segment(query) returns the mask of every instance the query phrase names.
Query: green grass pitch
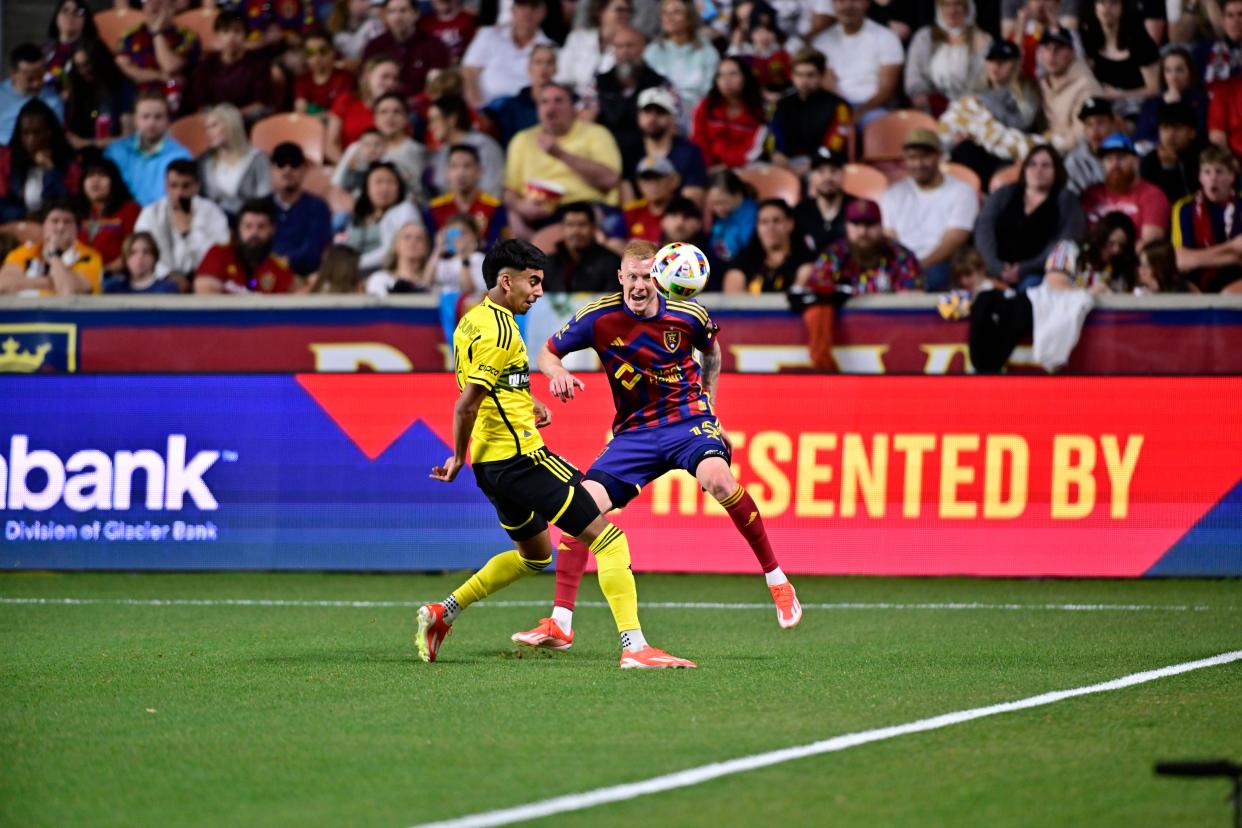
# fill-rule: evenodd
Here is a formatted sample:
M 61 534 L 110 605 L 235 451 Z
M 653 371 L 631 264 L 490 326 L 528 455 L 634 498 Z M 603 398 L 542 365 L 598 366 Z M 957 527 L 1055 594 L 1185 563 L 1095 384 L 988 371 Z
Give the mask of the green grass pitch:
M 782 632 L 770 609 L 646 608 L 643 625 L 652 643 L 700 662 L 695 671 L 620 671 L 610 615 L 600 606 L 581 607 L 574 625 L 579 638 L 570 654 L 517 653 L 507 637 L 548 613 L 542 606 L 477 606 L 463 615 L 434 665 L 420 663 L 411 644 L 413 608 L 297 605 L 317 600 L 412 601 L 441 598 L 462 575 L 192 574 L 0 574 L 0 826 L 405 826 L 532 802 L 855 732 L 1093 683 L 1242 648 L 1242 583 L 1235 581 L 1015 581 L 795 578 L 806 613 L 801 627 Z M 546 825 L 1123 826 L 1222 826 L 1230 824 L 1226 782 L 1173 780 L 1152 774 L 1157 758 L 1242 758 L 1242 661 L 1131 687 L 812 757 L 681 789 L 543 819 Z M 759 577 L 646 576 L 638 576 L 642 602 L 767 602 Z M 124 604 L 117 599 L 277 599 L 295 604 L 275 606 Z M 542 576 L 517 584 L 496 600 L 551 602 L 552 577 Z M 942 602 L 1032 605 L 1031 609 L 944 609 L 874 606 Z M 1130 610 L 1069 611 L 1034 607 L 1049 604 L 1144 605 Z M 106 598 L 81 605 L 14 603 L 12 598 Z M 598 587 L 589 576 L 582 600 L 599 601 Z M 815 608 L 843 602 L 870 606 Z

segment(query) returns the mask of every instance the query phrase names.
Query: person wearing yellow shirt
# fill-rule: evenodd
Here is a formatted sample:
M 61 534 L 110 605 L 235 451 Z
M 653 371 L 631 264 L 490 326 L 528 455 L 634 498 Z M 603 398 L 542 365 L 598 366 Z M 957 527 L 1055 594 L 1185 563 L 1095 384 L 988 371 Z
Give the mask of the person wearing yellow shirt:
M 27 242 L 11 252 L 0 269 L 0 293 L 30 296 L 100 293 L 102 281 L 102 258 L 98 252 L 78 241 L 78 217 L 69 202 L 57 201 L 45 207 L 42 225 L 43 241 Z

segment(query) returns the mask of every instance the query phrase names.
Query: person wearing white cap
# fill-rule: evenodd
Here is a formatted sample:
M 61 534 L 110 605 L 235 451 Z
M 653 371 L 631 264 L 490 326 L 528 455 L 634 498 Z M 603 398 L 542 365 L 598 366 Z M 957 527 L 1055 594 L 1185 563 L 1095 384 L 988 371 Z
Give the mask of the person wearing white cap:
M 666 158 L 673 166 L 681 181 L 681 193 L 701 206 L 705 197 L 708 180 L 705 161 L 699 148 L 678 132 L 676 116 L 678 103 L 674 93 L 666 87 L 653 87 L 642 92 L 638 97 L 638 134 L 623 134 L 620 144 L 625 178 L 630 181 L 636 180 L 639 164 L 646 158 Z

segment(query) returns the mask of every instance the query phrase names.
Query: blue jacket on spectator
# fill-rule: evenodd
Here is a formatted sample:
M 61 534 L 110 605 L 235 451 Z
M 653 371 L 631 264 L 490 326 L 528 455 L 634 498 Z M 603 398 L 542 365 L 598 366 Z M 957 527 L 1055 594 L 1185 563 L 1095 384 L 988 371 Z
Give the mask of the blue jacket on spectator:
M 169 163 L 177 159 L 193 160 L 188 150 L 166 134 L 151 152 L 144 152 L 139 145 L 139 135 L 135 133 L 125 138 L 112 142 L 103 154 L 115 163 L 136 201 L 144 207 L 165 196 L 165 172 Z
M 17 93 L 11 78 L 0 83 L 0 145 L 8 145 L 11 141 L 19 113 L 24 105 L 35 96 Z M 60 122 L 64 123 L 64 103 L 53 86 L 45 84 L 37 97 L 51 108 Z
M 269 197 L 276 211 L 277 225 L 272 251 L 287 258 L 293 271 L 300 276 L 306 276 L 319 270 L 323 254 L 332 239 L 332 217 L 328 205 L 321 199 L 304 191 L 293 204 L 287 207 L 274 195 Z

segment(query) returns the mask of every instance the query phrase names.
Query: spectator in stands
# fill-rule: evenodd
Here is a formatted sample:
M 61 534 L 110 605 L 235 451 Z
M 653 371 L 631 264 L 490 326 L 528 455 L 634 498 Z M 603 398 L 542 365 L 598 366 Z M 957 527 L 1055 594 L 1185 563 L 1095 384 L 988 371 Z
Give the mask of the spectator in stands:
M 1181 101 L 1163 105 L 1159 114 L 1159 140 L 1157 146 L 1140 161 L 1140 174 L 1142 178 L 1158 186 L 1164 193 L 1171 204 L 1186 196 L 1194 193 L 1198 188 L 1198 155 L 1203 147 L 1196 130 L 1196 114 L 1188 102 Z
M 361 189 L 367 171 L 373 163 L 383 160 L 392 163 L 398 170 L 412 199 L 417 202 L 424 201 L 421 182 L 426 166 L 426 152 L 424 146 L 409 137 L 409 112 L 404 96 L 391 92 L 377 98 L 373 105 L 374 128 L 348 147 L 333 173 L 333 183 L 357 196 Z
M 815 38 L 811 44 L 825 56 L 835 81 L 833 90 L 852 105 L 855 120 L 863 127 L 887 111 L 901 91 L 902 69 L 904 52 L 900 39 L 890 30 L 867 18 L 869 0 L 834 0 L 836 23 Z
M 1071 16 L 1061 16 L 1061 3 L 1056 0 L 1003 0 L 1007 5 L 1002 14 L 1002 38 L 1015 42 L 1020 48 L 1022 55 L 1022 75 L 1033 82 L 1039 73 L 1038 51 L 1044 34 L 1050 31 L 1063 31 L 1076 49 L 1080 48 L 1074 30 L 1076 22 Z
M 462 67 L 466 83 L 466 97 L 471 106 L 477 109 L 485 107 L 502 97 L 517 94 L 524 84 L 524 76 L 514 68 L 528 65 L 531 50 L 535 45 L 553 43 L 539 28 L 546 13 L 545 0 L 513 0 L 511 25 L 485 26 L 478 31 L 462 59 Z
M 1231 79 L 1219 82 L 1209 87 L 1208 126 L 1209 140 L 1213 143 L 1226 148 L 1233 152 L 1235 156 L 1242 155 L 1242 76 L 1236 76 Z M 1242 11 L 1242 3 L 1238 7 Z
M 537 100 L 544 87 L 553 80 L 557 70 L 557 51 L 555 46 L 550 44 L 537 44 L 531 48 L 527 70 L 531 82 L 514 95 L 497 99 L 484 110 L 499 130 L 502 144 L 506 146 L 517 133 L 538 123 L 538 111 Z
M 1001 279 L 1006 285 L 1017 286 L 1025 280 L 1034 278 L 1036 284 L 1044 273 L 1046 260 L 1054 245 L 1060 240 L 1081 241 L 1086 229 L 1085 218 L 1077 197 L 1068 187 L 1066 170 L 1057 151 L 1052 146 L 1042 145 L 1031 152 L 1023 163 L 1019 182 L 996 189 L 985 201 L 974 230 L 975 244 L 983 258 L 988 273 Z
M 597 241 L 597 225 L 594 209 L 590 203 L 574 202 L 562 207 L 562 238 L 547 259 L 544 274 L 544 292 L 579 292 L 602 293 L 615 288 L 621 257 Z
M 36 214 L 45 202 L 65 197 L 78 190 L 82 170 L 53 111 L 39 99 L 31 99 L 22 107 L 9 145 L 0 149 L 0 222 L 20 220 L 28 214 Z
M 424 219 L 429 233 L 434 234 L 444 227 L 450 218 L 463 214 L 471 216 L 475 223 L 476 232 L 481 240 L 481 247 L 485 251 L 498 241 L 507 223 L 507 213 L 497 198 L 481 189 L 481 165 L 478 150 L 469 144 L 456 144 L 446 148 L 447 166 L 447 189 L 443 194 L 431 200 Z
M 753 189 L 739 178 L 732 170 L 719 170 L 711 176 L 705 204 L 711 216 L 710 247 L 716 256 L 726 261 L 736 257 L 750 242 L 753 237 L 757 215 L 757 206 Z
M 271 191 L 271 174 L 268 156 L 249 143 L 241 113 L 233 104 L 221 104 L 210 108 L 206 118 L 206 133 L 208 140 L 208 148 L 199 159 L 201 188 L 204 197 L 216 203 L 230 216 L 235 216 L 246 201 L 267 196 Z
M 191 31 L 174 22 L 174 0 L 146 0 L 144 8 L 145 22 L 124 36 L 117 57 L 118 68 L 137 86 L 140 97 L 150 94 L 165 94 L 169 111 L 174 115 L 180 113 L 187 91 L 187 83 L 200 59 L 202 47 L 198 37 Z
M 298 143 L 284 142 L 274 147 L 271 158 L 272 186 L 271 200 L 276 223 L 273 251 L 288 260 L 289 265 L 298 276 L 306 277 L 319 270 L 321 258 L 332 237 L 332 218 L 330 209 L 324 201 L 304 190 L 304 181 L 307 169 L 304 153 Z
M 710 42 L 702 38 L 699 31 L 701 22 L 694 0 L 660 0 L 660 37 L 648 45 L 644 53 L 644 60 L 654 70 L 672 82 L 681 102 L 683 113 L 692 113 L 713 85 L 720 56 Z
M 168 164 L 162 191 L 167 194 L 144 207 L 135 224 L 135 230 L 148 232 L 154 237 L 160 251 L 156 271 L 160 278 L 171 278 L 180 284 L 187 283 L 206 254 L 214 245 L 227 244 L 229 237 L 228 217 L 220 207 L 200 195 L 199 167 L 188 159 L 177 159 Z
M 474 14 L 462 8 L 461 0 L 431 0 L 431 14 L 419 17 L 418 28 L 420 32 L 438 38 L 448 50 L 452 66 L 460 63 L 477 29 L 477 20 Z
M 1185 293 L 1188 289 L 1185 277 L 1178 269 L 1175 250 L 1169 242 L 1163 240 L 1149 243 L 1140 249 L 1137 268 L 1137 277 L 1134 292 L 1138 295 L 1157 293 Z
M 1080 31 L 1087 60 L 1097 81 L 1102 85 L 1102 97 L 1116 101 L 1122 114 L 1136 115 L 1145 97 L 1157 94 L 1159 90 L 1159 50 L 1145 29 L 1135 10 L 1127 10 L 1122 0 L 1096 0 L 1084 5 Z
M 134 105 L 134 88 L 122 75 L 111 53 L 100 41 L 83 39 L 72 56 L 72 68 L 64 80 L 68 91 L 65 100 L 65 117 L 66 137 L 75 148 L 95 147 L 102 149 L 122 134 Z
M 910 43 L 904 70 L 905 91 L 914 107 L 938 115 L 943 112 L 949 102 L 973 91 L 991 44 L 991 38 L 974 24 L 974 0 L 936 0 L 936 22 L 916 32 Z
M 1242 223 L 1237 217 L 1242 214 L 1242 202 L 1237 193 L 1238 161 L 1231 153 L 1217 146 L 1210 146 L 1201 153 L 1199 161 L 1199 192 L 1179 201 L 1173 214 L 1172 237 L 1178 267 L 1192 287 L 1201 292 L 1218 292 L 1242 278 Z
M 562 203 L 585 201 L 616 207 L 619 203 L 617 187 L 621 180 L 621 157 L 615 141 L 604 127 L 575 118 L 570 88 L 553 83 L 545 87 L 539 98 L 539 125 L 520 132 L 508 147 L 505 175 L 505 203 L 509 212 L 510 226 L 518 237 L 528 236 L 535 229 L 549 222 L 557 210 L 551 200 L 539 197 L 546 184 L 558 188 Z
M 1201 137 L 1207 134 L 1208 97 L 1198 82 L 1198 75 L 1193 66 L 1189 51 L 1182 45 L 1169 45 L 1163 50 L 1160 65 L 1160 93 L 1147 99 L 1142 105 L 1133 137 L 1138 145 L 1154 145 L 1158 139 L 1158 116 L 1162 104 L 1184 102 L 1189 105 L 1196 116 L 1196 128 Z
M 137 232 L 125 239 L 121 249 L 122 264 L 116 276 L 105 280 L 103 292 L 113 294 L 173 294 L 181 292 L 176 280 L 159 278 L 156 269 L 159 258 L 159 248 L 154 238 L 148 232 Z
M 1134 222 L 1122 212 L 1113 212 L 1105 215 L 1088 232 L 1077 276 L 1080 285 L 1095 293 L 1122 293 L 1131 291 L 1135 281 L 1137 267 L 1136 244 L 1137 231 Z
M 573 30 L 569 34 L 561 51 L 556 80 L 573 86 L 580 96 L 587 96 L 589 88 L 596 82 L 596 76 L 611 71 L 615 64 L 614 44 L 619 31 L 624 28 L 631 28 L 632 0 L 590 0 L 587 27 Z M 645 46 L 645 37 L 639 32 Z
M 1138 243 L 1142 244 L 1165 237 L 1169 226 L 1170 208 L 1168 200 L 1158 187 L 1140 178 L 1138 174 L 1138 158 L 1132 141 L 1124 133 L 1115 133 L 1106 139 L 1102 146 L 1105 179 L 1102 183 L 1094 185 L 1083 193 L 1082 202 L 1089 224 L 1093 225 L 1105 215 L 1114 211 L 1121 212 L 1133 221 L 1138 230 Z
M 1043 112 L 1055 144 L 1065 147 L 1073 146 L 1081 137 L 1081 125 L 1077 118 L 1087 98 L 1102 97 L 1103 91 L 1086 64 L 1075 54 L 1073 40 L 1065 30 L 1050 30 L 1041 37 L 1038 53 L 1042 74 L 1038 81 L 1043 103 Z
M 191 154 L 168 134 L 170 107 L 164 96 L 158 92 L 147 92 L 139 97 L 134 114 L 135 128 L 134 134 L 113 142 L 105 149 L 105 155 L 116 164 L 135 199 L 141 206 L 149 205 L 163 196 L 165 172 L 170 163 L 177 160 L 191 160 Z
M 431 247 L 426 228 L 416 222 L 410 222 L 398 228 L 387 251 L 381 269 L 370 275 L 365 282 L 365 293 L 382 296 L 394 293 L 422 293 L 431 289 L 434 264 L 431 260 Z
M 36 45 L 27 43 L 16 47 L 9 52 L 9 78 L 0 83 L 0 144 L 10 144 L 12 139 L 19 114 L 28 102 L 36 98 L 52 111 L 59 122 L 64 119 L 64 108 L 62 100 L 55 87 L 45 82 L 46 68 L 42 52 Z
M 365 178 L 363 189 L 356 202 L 355 209 L 342 241 L 358 250 L 361 256 L 361 267 L 364 275 L 369 275 L 380 267 L 397 230 L 408 222 L 422 222 L 417 210 L 407 198 L 405 186 L 398 169 L 393 164 L 381 161 L 372 165 Z
M 1210 92 L 1213 85 L 1225 81 L 1242 74 L 1242 0 L 1218 0 L 1220 20 L 1217 30 L 1220 38 L 1212 42 L 1202 41 L 1195 48 L 1196 64 L 1201 67 L 1203 81 Z
M 759 204 L 755 233 L 751 242 L 726 266 L 722 288 L 725 293 L 777 293 L 786 291 L 800 279 L 804 283 L 809 275 L 815 257 L 797 234 L 793 209 L 782 198 L 765 199 Z
M 889 187 L 880 199 L 885 231 L 918 256 L 928 289 L 935 291 L 946 289 L 949 282 L 949 263 L 954 253 L 967 243 L 979 211 L 978 194 L 967 184 L 941 172 L 942 153 L 938 134 L 920 127 L 909 133 L 903 145 L 905 168 L 909 176 Z
M 334 47 L 351 70 L 357 67 L 361 60 L 363 51 L 369 42 L 384 33 L 384 25 L 375 12 L 372 0 L 334 0 L 332 10 L 327 19 L 327 30 L 332 34 Z
M 477 303 L 487 291 L 483 270 L 484 253 L 479 250 L 479 240 L 475 223 L 471 216 L 462 214 L 450 218 L 436 235 L 436 242 L 427 266 L 428 283 L 431 288 L 439 292 L 443 303 L 446 296 L 454 296 L 454 318 L 458 315 L 457 311 L 467 304 L 472 305 Z M 448 322 L 447 307 L 442 307 L 443 317 L 441 322 Z
M 195 294 L 243 294 L 252 293 L 275 294 L 295 292 L 300 286 L 300 282 L 283 258 L 274 254 L 272 250 L 276 224 L 272 203 L 266 199 L 257 199 L 245 203 L 239 213 L 235 242 L 215 245 L 208 252 L 197 269 L 193 284 Z
M 846 237 L 830 245 L 816 261 L 807 279 L 806 288 L 813 293 L 824 294 L 838 293 L 859 294 L 887 293 L 922 290 L 924 283 L 918 257 L 898 242 L 885 237 L 880 206 L 870 200 L 856 200 L 846 208 Z
M 744 58 L 756 77 L 759 86 L 766 98 L 776 99 L 789 90 L 791 84 L 792 66 L 792 57 L 785 47 L 785 36 L 779 24 L 776 9 L 762 0 L 748 3 L 742 2 L 734 7 L 734 15 L 740 24 L 740 13 L 749 11 L 745 25 L 736 27 L 744 32 L 743 40 L 731 42 L 727 54 Z
M 334 244 L 324 254 L 321 266 L 308 283 L 310 293 L 351 294 L 359 292 L 360 285 L 359 264 L 359 253 L 348 245 Z
M 55 7 L 55 11 L 49 22 L 47 34 L 48 40 L 44 48 L 45 69 L 52 86 L 64 94 L 68 89 L 68 79 L 72 73 L 74 54 L 87 42 L 99 40 L 99 34 L 93 18 L 93 12 L 84 0 L 61 0 Z M 107 48 L 114 47 L 119 44 L 102 44 Z
M 141 209 L 133 199 L 114 162 L 94 153 L 83 164 L 82 188 L 78 213 L 82 218 L 78 240 L 99 252 L 105 272 L 116 272 L 124 267 L 122 248 L 124 242 L 132 233 Z
M 709 237 L 703 232 L 703 210 L 698 204 L 683 196 L 676 196 L 670 202 L 661 219 L 662 236 L 659 243 L 683 242 L 693 244 L 701 249 L 707 257 L 711 272 L 723 274 L 723 264 L 713 252 Z M 714 284 L 709 280 L 708 289 L 719 289 L 719 283 Z
M 799 173 L 807 170 L 821 147 L 843 157 L 850 144 L 850 133 L 853 128 L 853 116 L 848 102 L 823 88 L 826 66 L 824 55 L 813 49 L 801 49 L 792 58 L 792 89 L 777 102 L 770 126 L 773 142 L 772 160 L 774 164 L 789 168 Z
M 193 98 L 197 107 L 204 108 L 223 103 L 233 104 L 250 124 L 272 111 L 273 99 L 273 69 L 270 59 L 256 51 L 246 49 L 246 18 L 239 12 L 221 11 L 213 23 L 215 49 L 208 52 L 193 75 Z
M 662 218 L 671 201 L 676 195 L 679 181 L 676 170 L 667 158 L 659 156 L 645 159 L 638 166 L 637 179 L 640 198 L 626 204 L 624 210 L 627 238 L 647 240 L 659 245 L 662 234 Z
M 1103 181 L 1105 175 L 1101 152 L 1104 140 L 1118 129 L 1111 102 L 1103 98 L 1087 98 L 1077 115 L 1082 126 L 1082 137 L 1065 158 L 1069 190 L 1080 195 L 1088 188 Z
M 451 147 L 460 144 L 466 144 L 474 147 L 479 155 L 481 166 L 481 190 L 499 198 L 503 194 L 505 166 L 505 156 L 496 140 L 474 128 L 471 122 L 469 108 L 464 98 L 458 95 L 444 95 L 434 101 L 428 109 L 428 128 L 429 142 L 434 141 L 437 147 L 429 162 L 432 189 L 443 193 L 448 186 L 448 154 Z
M 714 85 L 695 110 L 691 138 L 702 152 L 709 171 L 725 168 L 736 169 L 756 161 L 762 156 L 767 135 L 765 106 L 759 86 L 748 64 L 738 57 L 725 57 L 719 64 Z
M 646 41 L 641 32 L 629 26 L 618 26 L 612 40 L 613 67 L 597 76 L 588 85 L 588 91 L 581 115 L 590 118 L 610 131 L 620 144 L 637 142 L 642 136 L 638 126 L 638 101 L 643 92 L 652 88 L 666 88 L 670 86 L 668 79 L 647 65 L 643 57 Z
M 8 254 L 0 271 L 0 294 L 14 294 L 25 296 L 100 293 L 102 282 L 102 263 L 96 251 L 78 241 L 78 221 L 72 205 L 67 199 L 50 200 L 44 208 L 42 222 L 42 241 L 25 243 Z
M 638 163 L 649 157 L 665 157 L 672 163 L 679 176 L 682 194 L 702 206 L 708 182 L 706 167 L 702 154 L 698 147 L 678 133 L 676 117 L 677 104 L 673 93 L 666 88 L 655 87 L 643 91 L 638 97 L 638 125 L 641 138 L 630 138 L 621 146 L 624 169 L 628 180 L 636 177 Z
M 346 94 L 336 98 L 328 115 L 325 152 L 326 160 L 338 163 L 345 148 L 357 141 L 366 130 L 374 127 L 373 104 L 383 95 L 400 91 L 401 83 L 398 62 L 389 56 L 380 55 L 370 59 L 365 63 L 359 78 L 357 94 Z
M 845 209 L 855 199 L 844 192 L 845 168 L 847 160 L 843 152 L 834 152 L 823 146 L 812 156 L 806 196 L 795 209 L 797 231 L 805 244 L 813 250 L 820 251 L 844 236 Z
M 362 56 L 364 60 L 383 55 L 394 58 L 400 68 L 399 72 L 405 93 L 410 96 L 418 95 L 425 86 L 428 72 L 449 67 L 452 63 L 452 57 L 443 42 L 437 37 L 422 31 L 418 28 L 419 8 L 416 0 L 384 0 L 382 7 L 382 17 L 385 27 L 385 32 L 369 42 L 364 49 Z
M 347 70 L 336 66 L 337 53 L 331 35 L 322 29 L 312 29 L 305 37 L 303 49 L 308 70 L 294 80 L 294 112 L 321 116 L 325 118 L 337 98 L 350 94 L 355 87 L 355 77 Z

